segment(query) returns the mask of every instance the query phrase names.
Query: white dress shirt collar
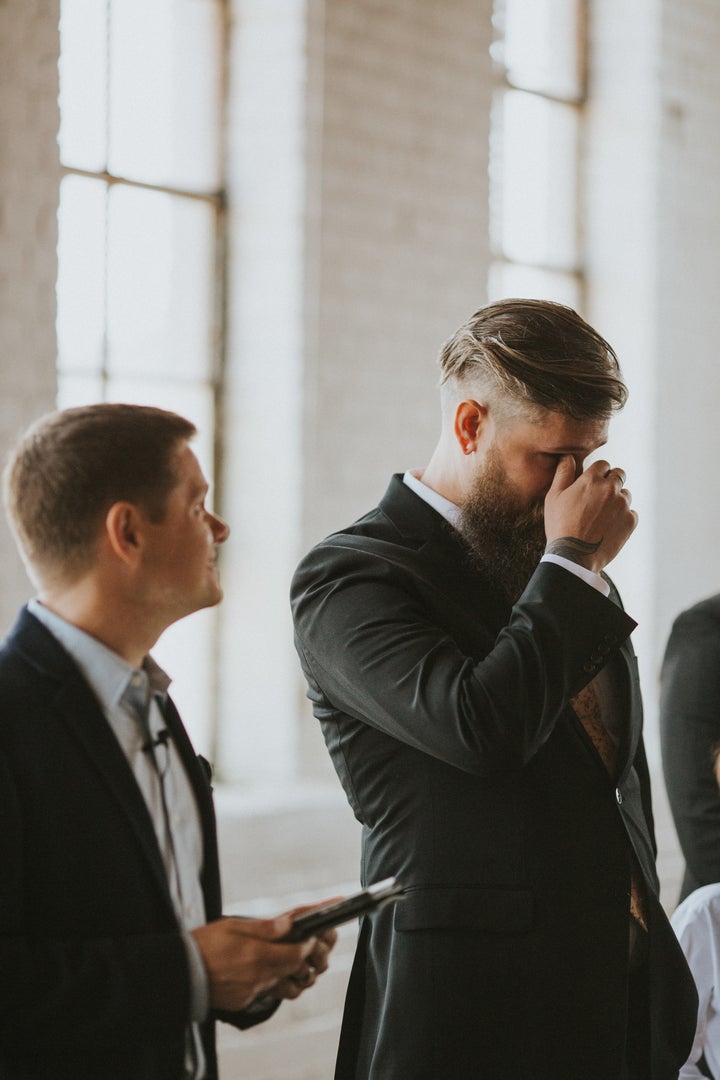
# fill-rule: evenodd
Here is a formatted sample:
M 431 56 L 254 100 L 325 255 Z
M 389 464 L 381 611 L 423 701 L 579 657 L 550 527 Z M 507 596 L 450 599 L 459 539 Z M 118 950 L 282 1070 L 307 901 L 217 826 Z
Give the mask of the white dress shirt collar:
M 446 519 L 454 528 L 459 529 L 461 513 L 461 508 L 422 482 L 420 478 L 422 470 L 409 470 L 404 473 L 403 482 L 416 494 Z
M 133 668 L 129 663 L 94 637 L 69 622 L 42 604 L 36 597 L 28 602 L 28 611 L 45 626 L 65 649 L 75 662 L 106 713 L 115 709 L 131 685 L 147 687 L 149 694 L 166 695 L 171 682 L 170 678 L 149 655 L 144 660 L 141 670 Z
M 407 470 L 403 476 L 403 482 L 417 495 L 432 507 L 448 521 L 453 527 L 461 531 L 461 508 L 423 483 L 419 477 L 423 474 L 421 470 Z M 552 554 L 544 554 L 540 562 L 551 562 L 567 570 L 607 597 L 610 592 L 610 586 L 600 575 L 579 565 L 564 557 Z

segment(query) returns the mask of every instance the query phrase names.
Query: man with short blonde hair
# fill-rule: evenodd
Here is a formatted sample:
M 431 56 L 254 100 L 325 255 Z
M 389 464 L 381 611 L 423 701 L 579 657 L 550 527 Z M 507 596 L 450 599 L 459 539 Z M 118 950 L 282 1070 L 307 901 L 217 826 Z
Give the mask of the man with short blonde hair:
M 290 928 L 292 913 L 263 920 L 222 919 L 217 848 L 208 763 L 196 756 L 168 693 L 169 679 L 149 654 L 166 626 L 222 599 L 216 554 L 230 530 L 205 504 L 208 486 L 190 444 L 195 425 L 172 413 L 139 405 L 103 404 L 68 410 L 43 418 L 22 439 L 5 472 L 5 499 L 9 517 L 38 595 L 24 608 L 0 651 L 0 1073 L 7 1080 L 211 1080 L 217 1076 L 213 1022 L 218 1016 L 242 1028 L 271 1016 L 281 998 L 296 997 L 324 970 L 335 933 L 296 946 L 278 941 Z

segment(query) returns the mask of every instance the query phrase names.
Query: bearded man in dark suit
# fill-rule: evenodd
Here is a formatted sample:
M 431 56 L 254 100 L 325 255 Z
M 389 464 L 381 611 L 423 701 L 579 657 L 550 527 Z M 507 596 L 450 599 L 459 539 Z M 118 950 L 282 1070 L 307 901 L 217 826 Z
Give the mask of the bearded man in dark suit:
M 299 566 L 291 588 L 297 647 L 332 760 L 362 829 L 362 877 L 367 883 L 395 873 L 408 890 L 404 901 L 363 920 L 347 998 L 335 1077 L 342 1080 L 675 1080 L 693 1038 L 696 997 L 691 977 L 659 902 L 649 779 L 644 747 L 636 660 L 629 639 L 634 626 L 604 570 L 637 525 L 623 471 L 604 460 L 584 463 L 606 441 L 610 416 L 627 398 L 616 357 L 609 344 L 571 309 L 548 302 L 505 299 L 480 310 L 448 341 L 441 352 L 442 432 L 427 468 L 395 476 L 377 510 L 316 546 Z
M 177 414 L 140 406 L 107 404 L 67 410 L 41 420 L 22 440 L 6 470 L 5 496 L 9 516 L 38 594 L 23 611 L 0 651 L 0 1072 L 3 1080 L 206 1080 L 217 1077 L 213 1021 L 219 1017 L 243 1028 L 269 1017 L 283 998 L 297 996 L 326 967 L 335 932 L 300 945 L 280 943 L 293 914 L 262 920 L 222 919 L 217 846 L 208 765 L 195 754 L 168 692 L 169 680 L 148 653 L 163 630 L 179 618 L 221 601 L 216 554 L 230 529 L 204 505 L 208 486 L 189 443 L 196 428 Z

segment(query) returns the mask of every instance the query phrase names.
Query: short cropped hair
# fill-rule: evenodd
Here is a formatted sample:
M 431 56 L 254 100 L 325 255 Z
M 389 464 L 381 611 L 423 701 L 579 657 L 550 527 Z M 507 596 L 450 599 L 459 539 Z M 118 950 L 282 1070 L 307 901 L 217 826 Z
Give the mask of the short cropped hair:
M 613 348 L 571 308 L 555 302 L 527 299 L 503 299 L 481 308 L 446 342 L 440 353 L 441 387 L 465 393 L 467 384 L 479 385 L 501 412 L 525 412 L 532 416 L 539 409 L 563 413 L 577 420 L 605 419 L 625 405 L 628 391 L 622 380 L 618 360 Z
M 153 407 L 126 404 L 102 403 L 59 411 L 42 418 L 29 429 L 9 459 L 3 478 L 5 507 L 19 545 L 29 566 L 40 574 L 71 580 L 90 565 L 98 541 L 100 526 L 112 504 L 125 500 L 140 507 L 152 521 L 162 521 L 168 497 L 178 480 L 173 459 L 181 441 L 189 439 L 197 432 L 194 424 L 179 415 Z

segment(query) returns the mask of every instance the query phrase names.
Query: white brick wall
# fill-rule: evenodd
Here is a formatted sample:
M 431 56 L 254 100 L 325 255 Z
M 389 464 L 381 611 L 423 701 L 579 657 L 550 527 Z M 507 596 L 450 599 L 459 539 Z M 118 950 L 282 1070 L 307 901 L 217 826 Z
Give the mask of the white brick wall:
M 716 297 L 720 276 L 720 220 L 716 210 L 720 172 L 720 70 L 715 62 L 720 43 L 720 4 L 694 0 L 679 5 L 666 0 L 641 0 L 630 6 L 619 0 L 603 0 L 592 5 L 590 94 L 588 110 L 588 194 L 585 223 L 587 245 L 589 316 L 618 348 L 632 396 L 622 417 L 613 423 L 611 446 L 628 468 L 629 482 L 640 517 L 639 529 L 613 567 L 630 610 L 640 623 L 635 635 L 647 708 L 647 740 L 652 761 L 659 763 L 657 728 L 657 676 L 672 617 L 695 600 L 720 588 L 720 505 L 716 497 L 720 433 L 717 416 L 720 309 Z
M 53 407 L 55 391 L 55 337 L 56 217 L 59 186 L 57 76 L 59 0 L 4 0 L 0 5 L 0 378 L 0 452 L 2 459 L 30 421 Z M 0 527 L 0 634 L 8 630 L 17 609 L 30 590 L 3 517 Z
M 310 542 L 353 518 L 378 500 L 392 471 L 425 462 L 432 451 L 439 421 L 434 360 L 442 341 L 484 300 L 487 269 L 487 148 L 490 92 L 490 2 L 415 0 L 381 3 L 376 0 L 234 0 L 229 193 L 231 275 L 224 510 L 236 529 L 233 566 L 226 559 L 222 679 L 220 693 L 220 744 L 227 779 L 282 779 L 301 763 L 306 772 L 327 772 L 327 759 L 313 721 L 295 722 L 304 692 L 292 644 L 287 594 L 293 567 Z M 243 701 L 243 722 L 236 721 L 239 700 Z
M 308 238 L 317 278 L 305 363 L 304 541 L 306 545 L 376 504 L 392 472 L 428 460 L 439 430 L 435 358 L 444 339 L 487 297 L 487 150 L 491 76 L 489 54 L 491 3 L 472 0 L 398 0 L 392 4 L 369 0 L 332 0 L 325 5 L 323 126 L 319 160 L 310 163 L 322 213 L 321 226 Z
M 716 296 L 720 281 L 720 221 L 716 209 L 720 174 L 720 71 L 715 60 L 720 46 L 720 5 L 714 0 L 640 0 L 631 6 L 620 0 L 599 0 L 591 5 L 591 70 L 586 159 L 588 180 L 585 231 L 587 246 L 589 317 L 618 349 L 632 395 L 624 415 L 613 423 L 612 457 L 627 465 L 629 482 L 640 517 L 638 530 L 612 568 L 629 610 L 640 623 L 633 637 L 639 654 L 646 713 L 645 738 L 654 775 L 654 797 L 658 821 L 659 867 L 666 907 L 674 905 L 682 863 L 663 788 L 658 737 L 658 673 L 672 618 L 683 608 L 720 588 L 720 508 L 717 475 L 720 441 L 717 406 L 720 378 L 716 354 L 720 331 L 720 309 Z
M 233 0 L 230 57 L 230 98 L 228 148 L 229 253 L 228 350 L 222 412 L 224 423 L 223 513 L 235 530 L 223 569 L 225 599 L 220 615 L 219 751 L 226 779 L 244 782 L 270 781 L 293 774 L 296 755 L 297 676 L 287 593 L 295 558 L 300 498 L 304 259 L 306 19 L 306 0 Z
M 720 459 L 720 424 L 718 418 L 720 315 L 718 292 L 720 273 L 720 216 L 717 209 L 720 178 L 720 67 L 716 61 L 720 50 L 720 5 L 712 0 L 685 0 L 681 5 L 663 0 L 662 76 L 658 97 L 660 124 L 657 180 L 659 204 L 657 260 L 658 287 L 657 504 L 660 536 L 658 559 L 658 622 L 664 632 L 679 609 L 720 588 L 720 509 L 717 464 Z

